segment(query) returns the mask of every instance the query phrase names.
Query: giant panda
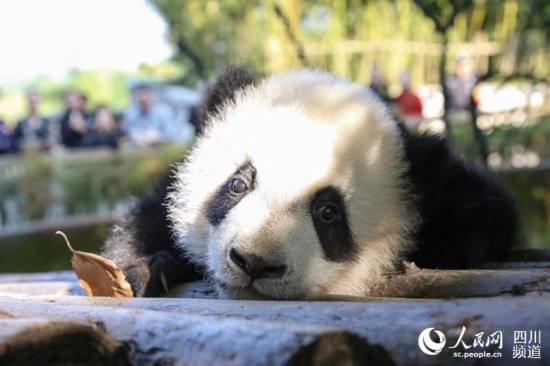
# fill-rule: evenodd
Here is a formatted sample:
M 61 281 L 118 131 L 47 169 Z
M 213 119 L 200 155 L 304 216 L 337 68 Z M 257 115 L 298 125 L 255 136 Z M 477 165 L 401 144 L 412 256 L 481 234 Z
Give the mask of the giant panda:
M 517 217 L 513 201 L 487 170 L 466 163 L 450 149 L 445 139 L 431 135 L 412 135 L 399 126 L 379 99 L 365 87 L 324 72 L 309 69 L 278 74 L 259 81 L 244 69 L 235 67 L 227 70 L 212 87 L 203 103 L 205 122 L 204 130 L 182 163 L 174 167 L 158 188 L 142 200 L 114 226 L 102 253 L 117 263 L 127 276 L 136 296 L 160 296 L 175 284 L 203 279 L 209 282 L 220 298 L 255 299 L 299 299 L 329 295 L 365 296 L 378 276 L 395 270 L 402 260 L 409 260 L 424 268 L 474 268 L 483 262 L 501 259 L 513 244 L 517 235 Z

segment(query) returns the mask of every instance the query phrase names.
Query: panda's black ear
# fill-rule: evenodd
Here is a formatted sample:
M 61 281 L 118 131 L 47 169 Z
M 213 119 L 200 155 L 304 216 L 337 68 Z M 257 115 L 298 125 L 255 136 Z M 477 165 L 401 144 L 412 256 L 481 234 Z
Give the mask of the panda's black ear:
M 203 122 L 201 127 L 204 127 L 204 123 L 208 121 L 208 116 L 220 113 L 223 106 L 229 102 L 233 101 L 238 91 L 257 83 L 256 77 L 247 69 L 245 67 L 237 66 L 231 66 L 226 68 L 216 81 L 207 91 L 201 104 L 200 111 L 202 122 Z

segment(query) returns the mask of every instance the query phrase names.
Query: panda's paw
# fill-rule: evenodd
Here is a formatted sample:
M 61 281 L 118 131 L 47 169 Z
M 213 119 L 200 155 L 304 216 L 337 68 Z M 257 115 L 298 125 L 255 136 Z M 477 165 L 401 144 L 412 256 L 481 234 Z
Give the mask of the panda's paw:
M 122 269 L 125 275 L 127 280 L 130 284 L 132 288 L 135 297 L 142 297 L 147 296 L 148 288 L 150 288 L 151 278 L 150 260 L 143 258 L 126 267 Z

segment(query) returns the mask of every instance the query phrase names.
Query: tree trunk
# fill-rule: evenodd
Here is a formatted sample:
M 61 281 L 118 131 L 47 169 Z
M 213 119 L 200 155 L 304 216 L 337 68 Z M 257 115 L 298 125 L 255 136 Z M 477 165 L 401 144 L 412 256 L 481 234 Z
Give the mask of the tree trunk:
M 448 48 L 448 35 L 447 30 L 440 32 L 442 39 L 442 49 L 440 61 L 439 66 L 439 79 L 442 93 L 443 97 L 443 121 L 445 125 L 446 133 L 446 137 L 451 144 L 453 140 L 452 133 L 452 128 L 451 123 L 449 119 L 449 95 L 448 90 L 446 84 L 446 79 L 447 75 L 446 68 Z
M 418 269 L 414 264 L 410 264 L 404 273 L 392 274 L 385 276 L 376 282 L 366 295 L 380 297 L 427 298 L 459 298 L 502 295 L 509 294 L 515 295 L 541 291 L 550 292 L 550 263 L 547 268 L 493 270 L 489 269 L 481 270 L 442 270 Z
M 487 139 L 479 127 L 477 123 L 478 116 L 479 114 L 477 110 L 477 106 L 472 99 L 470 103 L 470 107 L 469 109 L 472 131 L 476 140 L 478 144 L 479 152 L 479 156 L 481 161 L 483 165 L 487 166 L 488 162 L 489 151 Z
M 130 360 L 136 364 L 169 363 L 202 365 L 207 364 L 255 365 L 306 364 L 359 364 L 384 365 L 395 363 L 399 365 L 432 365 L 453 362 L 463 365 L 494 364 L 507 364 L 511 362 L 515 331 L 520 330 L 550 332 L 550 295 L 546 293 L 521 296 L 446 300 L 414 300 L 371 298 L 361 302 L 247 301 L 200 299 L 137 298 L 123 299 L 74 297 L 20 298 L 0 298 L 0 307 L 6 315 L 18 318 L 36 317 L 74 321 L 97 327 L 124 344 L 131 345 Z M 450 348 L 457 342 L 463 327 L 467 327 L 462 341 L 471 347 L 476 334 L 484 332 L 485 336 L 498 331 L 502 332 L 502 349 L 489 349 L 503 353 L 501 359 L 457 359 Z M 445 350 L 437 356 L 427 356 L 419 350 L 418 339 L 421 331 L 432 326 L 445 334 L 447 341 Z M 550 354 L 550 343 L 542 340 L 541 355 Z M 481 352 L 486 348 L 470 348 L 469 352 Z
M 131 365 L 127 353 L 117 342 L 108 335 L 100 332 L 89 326 L 74 322 L 58 321 L 32 318 L 28 319 L 20 319 L 6 318 L 6 313 L 0 313 L 0 365 L 91 365 Z
M 233 317 L 229 314 L 214 316 L 204 316 L 182 311 L 153 311 L 139 309 L 130 305 L 144 299 L 125 299 L 124 303 L 112 302 L 113 298 L 98 298 L 72 297 L 65 303 L 63 298 L 35 299 L 0 299 L 0 306 L 4 315 L 13 318 L 41 318 L 55 320 L 61 319 L 96 327 L 131 348 L 130 357 L 131 364 L 226 365 L 274 365 L 333 364 L 394 364 L 383 347 L 369 345 L 366 340 L 344 329 L 320 324 L 309 324 L 291 321 L 264 321 L 260 319 L 250 320 L 243 317 Z M 27 327 L 28 321 L 22 320 L 21 332 L 14 331 L 16 338 L 12 338 L 0 348 L 9 351 L 13 345 L 24 350 L 28 342 L 18 342 L 19 338 L 26 339 L 30 328 L 34 333 L 35 327 Z M 209 300 L 218 308 L 235 301 Z M 263 307 L 263 302 L 240 302 L 248 306 Z M 61 332 L 61 336 L 67 339 L 67 348 L 73 333 Z M 51 352 L 65 349 L 63 343 L 55 347 Z M 45 339 L 47 345 L 48 337 L 36 336 L 40 340 Z M 164 299 L 153 299 L 160 305 Z M 7 355 L 0 353 L 0 360 Z
M 360 298 L 335 296 L 299 301 L 250 301 L 213 299 L 214 294 L 205 282 L 185 284 L 174 294 L 188 298 L 128 298 L 122 299 L 58 295 L 79 293 L 76 278 L 69 272 L 27 275 L 0 275 L 0 365 L 44 364 L 44 359 L 8 358 L 17 356 L 46 354 L 72 357 L 76 354 L 94 354 L 85 359 L 100 365 L 96 357 L 111 357 L 110 364 L 124 364 L 126 355 L 132 364 L 147 364 L 207 365 L 214 364 L 251 365 L 363 365 L 435 365 L 446 364 L 477 365 L 481 364 L 500 365 L 512 362 L 515 332 L 519 330 L 550 332 L 550 263 L 542 261 L 535 263 L 500 263 L 487 266 L 496 269 L 459 271 L 422 270 L 410 263 L 404 263 L 404 272 L 391 274 L 379 279 L 369 294 L 380 296 Z M 446 343 L 441 353 L 435 356 L 426 355 L 419 348 L 420 335 L 426 328 L 434 328 L 445 335 Z M 473 347 L 473 342 L 480 334 L 485 338 L 492 334 L 501 334 L 502 347 Z M 457 358 L 454 352 L 501 352 L 502 358 Z M 82 351 L 72 353 L 68 344 L 82 338 Z M 540 346 L 542 357 L 550 353 L 550 342 L 544 342 L 544 336 Z M 41 331 L 42 327 L 60 329 L 55 337 Z M 463 332 L 462 342 L 470 348 L 462 346 L 452 349 Z M 35 347 L 29 339 L 40 340 L 40 347 Z M 106 337 L 109 347 L 103 348 L 102 336 Z M 426 297 L 443 297 L 452 299 L 421 299 Z M 456 296 L 477 296 L 467 300 Z M 538 259 L 530 251 L 527 258 Z

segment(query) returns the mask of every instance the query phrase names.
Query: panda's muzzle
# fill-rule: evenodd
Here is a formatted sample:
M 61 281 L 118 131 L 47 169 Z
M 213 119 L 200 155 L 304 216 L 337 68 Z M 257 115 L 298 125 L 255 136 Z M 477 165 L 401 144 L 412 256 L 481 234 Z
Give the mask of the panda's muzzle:
M 278 262 L 272 261 L 256 255 L 247 253 L 239 253 L 235 248 L 231 248 L 229 255 L 230 261 L 236 265 L 236 266 L 250 277 L 252 281 L 259 279 L 267 279 L 265 278 L 277 279 L 283 277 L 287 270 L 287 266 Z

